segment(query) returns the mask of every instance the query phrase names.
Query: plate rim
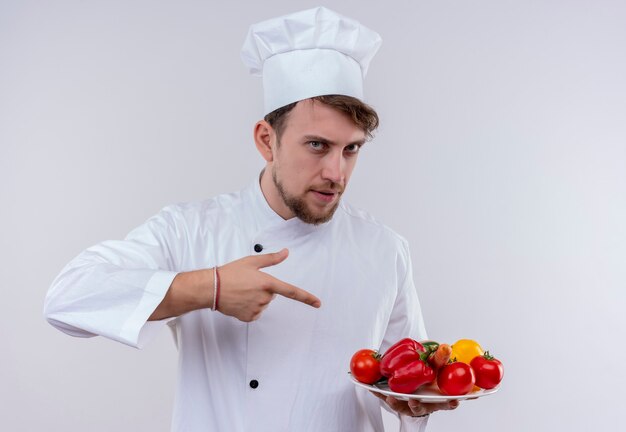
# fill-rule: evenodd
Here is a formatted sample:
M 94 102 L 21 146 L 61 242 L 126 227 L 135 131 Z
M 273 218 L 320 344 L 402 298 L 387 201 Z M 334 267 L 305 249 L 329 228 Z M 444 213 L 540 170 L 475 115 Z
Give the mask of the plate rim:
M 365 389 L 371 391 L 385 395 L 392 396 L 400 400 L 416 399 L 424 403 L 433 403 L 446 402 L 454 400 L 462 400 L 478 398 L 496 393 L 499 389 L 499 386 L 492 389 L 481 389 L 480 392 L 473 392 L 468 394 L 451 396 L 440 394 L 441 395 L 433 394 L 422 394 L 412 393 L 414 394 L 399 393 L 388 390 L 372 385 L 359 382 L 348 372 L 349 379 L 356 385 Z

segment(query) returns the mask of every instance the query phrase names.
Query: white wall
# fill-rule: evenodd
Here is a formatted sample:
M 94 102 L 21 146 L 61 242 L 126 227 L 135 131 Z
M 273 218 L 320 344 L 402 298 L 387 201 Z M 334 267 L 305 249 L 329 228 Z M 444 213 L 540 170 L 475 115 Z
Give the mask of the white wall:
M 366 88 L 370 101 L 382 115 L 382 126 L 375 141 L 364 148 L 347 197 L 407 237 L 412 247 L 416 280 L 431 338 L 449 342 L 464 337 L 475 338 L 503 360 L 506 370 L 502 390 L 496 395 L 463 404 L 456 412 L 433 415 L 430 431 L 563 431 L 616 430 L 624 385 L 626 247 L 626 3 L 619 1 L 426 1 L 366 2 L 355 0 L 326 5 L 379 31 L 385 42 L 372 64 Z M 169 430 L 177 353 L 166 332 L 142 352 L 102 339 L 78 340 L 64 335 L 46 324 L 41 313 L 46 288 L 67 261 L 92 243 L 122 236 L 166 204 L 209 196 L 245 186 L 263 164 L 251 141 L 251 128 L 261 111 L 261 81 L 247 75 L 238 55 L 250 23 L 315 5 L 308 1 L 266 0 L 260 2 L 156 1 L 5 1 L 0 4 L 0 275 L 2 281 L 0 411 L 3 431 L 56 431 Z

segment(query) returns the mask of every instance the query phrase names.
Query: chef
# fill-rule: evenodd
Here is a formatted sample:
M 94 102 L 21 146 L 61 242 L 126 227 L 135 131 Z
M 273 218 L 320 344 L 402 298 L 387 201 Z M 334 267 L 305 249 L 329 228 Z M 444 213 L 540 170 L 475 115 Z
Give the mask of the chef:
M 172 331 L 179 351 L 180 363 L 172 426 L 172 431 L 270 431 L 383 431 L 381 406 L 398 414 L 404 430 L 424 430 L 431 411 L 455 408 L 457 403 L 430 404 L 384 399 L 353 385 L 346 374 L 352 353 L 366 347 L 384 350 L 402 337 L 427 338 L 413 280 L 408 242 L 367 214 L 341 200 L 361 149 L 379 123 L 375 111 L 363 102 L 363 78 L 381 42 L 379 35 L 355 21 L 319 7 L 252 25 L 242 50 L 242 59 L 252 73 L 263 76 L 265 117 L 254 126 L 254 143 L 267 165 L 244 190 L 197 202 L 168 206 L 119 241 L 105 241 L 82 252 L 63 269 L 50 288 L 45 302 L 45 316 L 53 326 L 71 335 L 85 337 L 100 335 L 134 347 L 142 347 L 166 324 Z

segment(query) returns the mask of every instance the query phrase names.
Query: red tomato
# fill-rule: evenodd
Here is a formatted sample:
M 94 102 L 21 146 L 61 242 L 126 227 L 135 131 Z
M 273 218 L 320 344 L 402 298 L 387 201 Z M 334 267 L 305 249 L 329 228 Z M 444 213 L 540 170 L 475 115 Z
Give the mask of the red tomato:
M 369 349 L 362 349 L 353 354 L 350 364 L 350 369 L 354 378 L 360 382 L 367 384 L 373 384 L 382 378 L 380 370 L 380 356 L 376 351 Z
M 499 360 L 490 355 L 488 351 L 482 356 L 478 356 L 473 359 L 470 364 L 475 373 L 477 386 L 483 389 L 491 389 L 497 386 L 501 381 L 503 377 L 503 365 Z
M 442 393 L 452 396 L 455 395 L 463 395 L 468 393 L 473 389 L 475 382 L 474 370 L 468 364 L 461 362 L 453 362 L 442 367 L 439 371 L 437 378 L 437 384 Z

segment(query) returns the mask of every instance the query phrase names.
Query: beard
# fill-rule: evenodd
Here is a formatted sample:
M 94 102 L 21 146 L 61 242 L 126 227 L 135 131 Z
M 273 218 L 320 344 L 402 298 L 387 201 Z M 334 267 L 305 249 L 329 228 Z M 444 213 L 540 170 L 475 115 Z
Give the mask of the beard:
M 272 178 L 281 198 L 286 206 L 291 210 L 293 214 L 303 222 L 309 224 L 317 225 L 328 222 L 333 216 L 340 202 L 339 198 L 343 191 L 340 190 L 337 202 L 323 214 L 315 214 L 309 208 L 303 198 L 291 195 L 286 191 L 282 183 L 278 178 L 275 167 L 272 170 Z M 336 184 L 331 182 L 329 188 L 337 189 Z

